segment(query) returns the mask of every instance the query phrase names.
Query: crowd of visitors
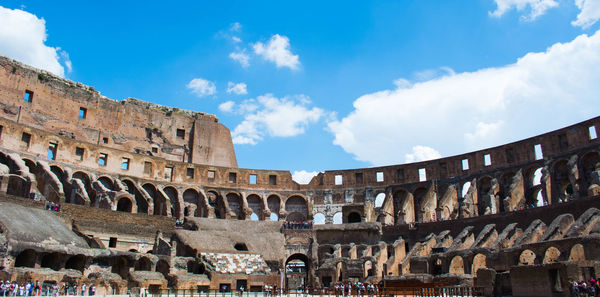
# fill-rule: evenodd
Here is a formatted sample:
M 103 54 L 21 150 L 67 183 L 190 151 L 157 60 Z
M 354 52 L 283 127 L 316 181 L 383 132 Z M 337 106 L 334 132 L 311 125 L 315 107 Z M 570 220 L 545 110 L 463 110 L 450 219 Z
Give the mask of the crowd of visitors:
M 298 221 L 294 222 L 288 221 L 289 222 L 285 222 L 283 226 L 284 229 L 312 229 L 312 225 L 313 225 L 312 221 Z
M 175 227 L 180 228 L 182 228 L 184 224 L 184 220 L 177 219 L 175 223 Z
M 60 204 L 52 202 L 47 202 L 46 205 L 46 210 L 57 211 L 55 212 L 60 212 Z
M 358 282 L 349 282 L 347 283 L 341 283 L 334 286 L 334 288 L 337 294 L 345 296 L 348 295 L 368 295 L 377 294 L 379 290 L 378 285 L 366 283 Z
M 593 297 L 600 296 L 600 280 L 592 279 L 588 281 L 573 281 L 571 284 L 571 296 L 580 297 Z
M 62 286 L 58 286 L 57 284 L 50 284 L 46 283 L 42 284 L 38 281 L 34 282 L 20 283 L 7 281 L 1 281 L 0 292 L 0 296 L 5 297 L 14 297 L 21 296 L 19 297 L 40 296 L 92 296 L 96 294 L 96 289 L 94 285 L 87 286 L 85 283 L 79 287 L 76 285 L 62 284 Z

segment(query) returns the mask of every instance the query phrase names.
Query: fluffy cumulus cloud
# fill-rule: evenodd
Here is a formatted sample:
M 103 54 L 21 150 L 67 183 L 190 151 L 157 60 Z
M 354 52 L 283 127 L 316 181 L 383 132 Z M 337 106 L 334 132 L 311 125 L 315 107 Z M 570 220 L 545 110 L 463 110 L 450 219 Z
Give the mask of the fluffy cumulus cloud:
M 236 144 L 256 144 L 260 141 L 267 135 L 273 137 L 290 137 L 303 134 L 309 125 L 316 122 L 326 114 L 322 109 L 315 107 L 310 107 L 311 102 L 305 95 L 289 96 L 279 98 L 275 97 L 271 94 L 266 94 L 253 99 L 249 99 L 237 105 L 231 104 L 231 106 L 226 105 L 220 110 L 227 109 L 231 112 L 243 115 L 244 119 L 240 124 L 236 126 L 232 133 L 233 142 Z
M 250 59 L 249 55 L 247 55 L 245 50 L 240 50 L 236 52 L 232 52 L 229 54 L 229 58 L 239 63 L 242 67 L 246 68 L 250 66 L 249 59 L 250 61 Z
M 528 20 L 535 20 L 539 16 L 543 15 L 548 9 L 558 6 L 558 2 L 554 0 L 495 0 L 497 6 L 496 10 L 490 13 L 491 16 L 499 17 L 503 15 L 508 11 L 512 9 L 516 9 L 517 11 L 522 12 L 529 10 L 529 14 L 522 16 L 523 19 Z
M 295 55 L 291 52 L 289 38 L 278 34 L 274 34 L 267 43 L 258 42 L 253 45 L 254 53 L 259 56 L 268 61 L 275 63 L 278 68 L 283 67 L 287 67 L 293 70 L 298 69 L 300 65 L 299 56 Z
M 216 87 L 214 83 L 214 82 L 201 78 L 193 78 L 186 86 L 187 88 L 191 90 L 192 93 L 199 97 L 202 97 L 212 95 L 216 93 Z
M 436 159 L 441 157 L 441 154 L 433 148 L 425 146 L 417 145 L 412 148 L 412 152 L 405 155 L 405 160 L 407 163 L 424 161 Z
M 417 146 L 428 147 L 446 156 L 502 144 L 542 133 L 599 115 L 598 95 L 600 86 L 600 31 L 590 36 L 584 34 L 567 43 L 558 43 L 541 52 L 527 54 L 512 64 L 494 68 L 486 68 L 472 72 L 452 73 L 423 82 L 411 82 L 405 79 L 397 80 L 394 88 L 363 95 L 353 102 L 354 110 L 342 119 L 332 121 L 327 125 L 334 137 L 334 143 L 361 160 L 376 165 L 399 163 L 406 161 L 408 155 L 414 155 L 408 161 L 419 160 L 415 151 L 427 151 L 423 149 L 411 149 Z
M 244 83 L 238 83 L 228 82 L 227 91 L 227 93 L 232 94 L 232 93 L 238 95 L 244 95 L 248 93 L 247 90 L 247 85 Z
M 292 175 L 292 179 L 299 184 L 309 184 L 312 179 L 312 178 L 318 174 L 318 172 L 314 171 L 309 172 L 304 170 L 300 170 L 302 171 L 294 171 Z
M 575 0 L 576 6 L 580 9 L 580 13 L 578 14 L 577 19 L 572 22 L 572 25 L 581 27 L 585 29 L 588 28 L 595 23 L 600 19 L 600 0 Z
M 12 10 L 0 6 L 0 54 L 14 59 L 37 68 L 43 69 L 60 76 L 64 78 L 65 72 L 65 66 L 70 73 L 72 67 L 71 62 L 67 53 L 58 47 L 51 47 L 46 45 L 47 36 L 45 24 L 45 20 L 25 11 L 17 9 Z
M 222 103 L 218 106 L 218 109 L 223 112 L 230 113 L 233 111 L 233 106 L 234 108 L 235 104 L 233 101 L 227 101 Z

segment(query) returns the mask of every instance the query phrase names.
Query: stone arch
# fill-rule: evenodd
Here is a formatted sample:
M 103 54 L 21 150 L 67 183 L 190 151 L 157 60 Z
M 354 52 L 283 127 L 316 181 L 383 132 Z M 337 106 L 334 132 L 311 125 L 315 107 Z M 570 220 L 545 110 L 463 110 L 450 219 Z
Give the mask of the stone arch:
M 476 254 L 473 258 L 472 264 L 471 273 L 474 277 L 477 277 L 477 273 L 479 269 L 483 268 L 487 268 L 487 264 L 486 261 L 487 259 L 485 255 L 480 253 L 478 254 Z
M 584 248 L 582 244 L 574 244 L 570 251 L 569 260 L 570 261 L 586 261 Z
M 205 272 L 205 266 L 203 263 L 195 261 L 188 261 L 187 264 L 187 271 L 188 273 L 197 274 L 204 274 Z
M 147 257 L 142 257 L 136 262 L 135 266 L 135 270 L 138 271 L 151 271 L 152 267 L 152 261 Z
M 172 217 L 180 219 L 182 216 L 183 212 L 181 206 L 179 202 L 179 194 L 176 188 L 175 188 L 171 186 L 167 186 L 163 188 L 163 191 L 167 196 L 168 197 L 172 207 L 171 212 Z
M 25 267 L 34 268 L 37 261 L 37 254 L 34 250 L 30 249 L 27 249 L 18 254 L 18 255 L 15 260 L 15 262 L 14 266 L 17 267 Z
M 183 192 L 184 212 L 184 216 L 207 217 L 208 215 L 205 207 L 200 203 L 201 199 L 201 194 L 196 190 L 192 188 L 188 188 Z M 190 206 L 195 206 L 191 208 Z M 192 211 L 193 208 L 193 213 Z
M 527 250 L 522 251 L 519 257 L 519 265 L 533 265 L 535 264 L 536 254 L 532 251 L 528 249 L 525 249 Z
M 285 263 L 286 285 L 286 289 L 299 289 L 299 287 L 293 287 L 292 284 L 304 284 L 308 286 L 309 274 L 311 261 L 306 255 L 300 253 L 296 253 L 291 255 L 286 259 Z M 303 279 L 300 281 L 295 281 L 292 279 Z M 292 271 L 294 273 L 289 274 L 288 271 Z
M 500 197 L 504 197 L 508 196 L 508 195 L 513 178 L 515 176 L 516 172 L 512 171 L 508 171 L 503 173 L 500 177 L 499 184 L 499 193 L 498 193 Z M 511 211 L 507 209 L 504 209 L 504 203 L 499 203 L 500 209 L 502 211 Z
M 118 197 L 117 202 L 116 211 L 123 212 L 132 213 L 133 211 L 133 202 L 130 198 L 126 196 L 123 196 L 119 198 Z
M 555 161 L 552 167 L 553 168 L 552 173 L 553 171 L 552 180 L 552 185 L 557 195 L 552 194 L 552 202 L 558 202 L 559 198 L 563 200 L 567 198 L 565 194 L 568 187 L 571 186 L 571 190 L 573 185 L 570 185 L 568 160 L 564 159 L 559 160 Z
M 443 273 L 443 263 L 441 259 L 438 258 L 432 261 L 431 270 L 431 274 L 434 275 L 439 275 Z
M 124 256 L 114 257 L 111 269 L 111 273 L 115 273 L 121 276 L 121 278 L 126 279 L 128 275 L 129 267 L 129 260 Z
M 375 198 L 375 204 L 374 202 L 375 207 L 382 207 L 384 203 L 386 196 L 387 195 L 383 192 L 379 193 L 378 193 Z
M 63 260 L 64 256 L 62 254 L 54 252 L 55 253 L 49 253 L 43 256 L 41 260 L 41 265 L 39 265 L 43 268 L 49 268 L 53 270 L 58 271 L 62 268 L 64 259 Z
M 464 263 L 463 258 L 460 256 L 457 256 L 453 257 L 450 263 L 449 269 L 449 273 L 452 274 L 465 274 Z
M 288 198 L 285 202 L 285 209 L 287 213 L 287 220 L 300 221 L 304 221 L 308 219 L 308 206 L 307 202 L 305 198 L 299 195 L 293 195 Z
M 230 213 L 233 213 L 238 220 L 243 220 L 245 219 L 245 215 L 242 198 L 240 194 L 235 192 L 231 192 L 227 194 L 226 193 L 227 202 L 229 207 Z
M 279 216 L 281 204 L 281 199 L 278 195 L 274 194 L 270 194 L 267 199 L 267 205 L 271 214 L 275 214 L 277 215 L 277 219 L 279 219 Z M 273 219 L 272 216 L 271 219 Z
M 417 221 L 422 222 L 428 222 L 436 220 L 436 212 L 435 210 L 437 206 L 436 204 L 435 195 L 431 195 L 426 187 L 419 187 L 413 191 L 413 194 L 416 211 Z
M 364 275 L 363 273 L 364 278 L 367 278 L 371 276 L 374 276 L 374 271 L 373 262 L 370 260 L 368 260 L 364 262 L 363 269 Z
M 70 257 L 65 264 L 65 269 L 70 269 L 77 270 L 81 272 L 83 272 L 84 269 L 86 264 L 86 259 L 87 259 L 84 255 L 78 254 L 78 255 Z
M 348 215 L 347 219 L 347 223 L 360 223 L 362 222 L 362 218 L 360 214 L 356 212 L 352 212 Z
M 486 175 L 481 177 L 477 181 L 478 206 L 478 213 L 481 215 L 486 214 L 486 209 L 490 208 L 489 209 L 489 213 L 494 213 L 495 209 L 497 213 L 497 205 L 495 197 L 495 193 L 489 193 L 492 189 L 492 177 Z
M 559 260 L 560 256 L 561 255 L 560 250 L 555 247 L 551 246 L 546 250 L 544 255 L 543 264 L 546 264 L 556 262 Z
M 415 207 L 413 195 L 409 192 L 403 189 L 400 189 L 393 192 L 393 200 L 394 218 L 395 224 L 406 224 L 411 223 L 415 221 Z
M 600 163 L 600 154 L 596 151 L 591 151 L 586 153 L 580 158 L 579 163 L 579 168 L 583 183 L 584 183 L 582 189 L 587 191 L 588 187 L 593 184 L 592 172 L 595 171 L 596 165 Z M 586 193 L 582 193 L 585 195 Z
M 101 183 L 104 187 L 108 189 L 108 190 L 115 191 L 114 179 L 108 176 L 104 175 L 99 177 L 98 177 L 97 181 Z
M 319 212 L 320 213 L 317 213 L 313 216 L 314 220 L 314 225 L 318 225 L 325 224 L 325 216 L 324 214 Z
M 34 161 L 28 158 L 22 158 L 22 159 L 27 167 L 28 167 L 30 173 L 34 174 L 34 176 L 37 172 L 37 163 Z
M 461 187 L 461 195 L 460 197 L 464 198 L 468 192 L 471 187 L 471 181 L 467 181 L 463 183 Z
M 223 219 L 227 218 L 226 215 L 226 210 L 223 198 L 218 192 L 213 190 L 208 190 L 210 191 L 206 191 L 208 203 L 212 208 L 214 213 L 214 217 L 218 219 Z
M 7 194 L 10 195 L 18 196 L 23 197 L 29 197 L 30 189 L 31 189 L 31 185 L 30 181 L 21 176 L 12 174 L 9 177 L 8 185 L 7 190 Z
M 90 201 L 90 205 L 95 206 L 97 202 L 96 201 L 96 192 L 92 189 L 90 176 L 87 172 L 81 171 L 75 171 L 72 175 L 72 179 L 77 179 L 81 181 L 88 196 Z M 75 192 L 71 199 L 67 199 L 67 202 L 80 205 L 85 205 L 85 199 L 79 192 Z M 74 189 L 74 184 L 73 187 Z
M 343 223 L 342 212 L 340 211 L 335 213 L 334 212 L 333 219 L 333 224 L 341 224 Z
M 159 215 L 166 216 L 167 214 L 167 205 L 165 197 L 162 196 L 159 192 L 155 185 L 151 183 L 147 183 L 142 186 L 142 187 L 152 199 L 154 207 L 154 211 L 153 214 L 155 215 Z
M 249 194 L 246 199 L 248 207 L 252 210 L 254 214 L 256 214 L 259 220 L 263 220 L 265 219 L 262 198 L 256 194 Z
M 62 183 L 64 184 L 64 180 L 66 180 L 66 176 L 64 171 L 59 165 L 53 164 L 54 165 L 50 165 L 50 169 L 52 173 L 53 172 L 61 182 Z
M 136 207 L 137 205 L 137 213 L 141 213 L 148 214 L 148 202 L 146 199 L 138 189 L 136 185 L 132 180 L 128 179 L 123 179 L 121 180 L 124 185 L 125 185 L 126 189 L 126 191 L 132 195 L 134 196 Z

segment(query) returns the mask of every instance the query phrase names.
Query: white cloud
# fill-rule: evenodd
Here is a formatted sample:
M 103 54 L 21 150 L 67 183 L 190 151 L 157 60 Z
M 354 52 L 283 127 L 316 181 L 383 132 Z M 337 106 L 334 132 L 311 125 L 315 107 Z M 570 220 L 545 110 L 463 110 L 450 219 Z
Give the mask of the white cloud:
M 318 174 L 318 172 L 314 171 L 309 172 L 304 170 L 300 170 L 302 171 L 294 171 L 292 175 L 292 179 L 299 184 L 309 184 L 312 179 L 312 178 Z
M 25 11 L 17 9 L 12 10 L 0 6 L 0 54 L 22 62 L 31 66 L 42 69 L 63 77 L 65 73 L 63 65 L 59 62 L 61 54 L 65 64 L 70 72 L 71 66 L 71 62 L 68 58 L 68 54 L 57 47 L 51 47 L 46 45 L 47 36 L 45 24 L 45 20 Z
M 230 25 L 230 29 L 228 29 L 232 32 L 237 32 L 241 31 L 242 26 L 239 22 L 235 22 Z
M 249 66 L 250 66 L 249 60 L 249 56 L 247 55 L 245 50 L 240 50 L 242 51 L 235 52 L 231 52 L 229 55 L 230 58 L 235 61 L 239 63 L 240 63 L 241 66 L 245 68 Z
M 291 53 L 290 46 L 289 37 L 274 34 L 266 44 L 261 43 L 263 42 L 258 42 L 253 45 L 253 48 L 256 55 L 260 56 L 267 61 L 274 62 L 278 68 L 281 67 L 287 67 L 293 70 L 297 70 L 300 65 L 299 56 Z
M 237 36 L 232 36 L 231 38 L 233 42 L 238 43 L 242 42 L 241 38 L 240 38 Z
M 232 101 L 227 101 L 223 103 L 221 103 L 218 107 L 218 109 L 224 112 L 230 113 L 232 112 L 235 105 L 236 104 Z
M 376 165 L 401 163 L 404 155 L 413 153 L 410 148 L 423 144 L 435 148 L 443 155 L 451 155 L 502 144 L 532 136 L 575 123 L 600 114 L 598 99 L 600 89 L 600 30 L 591 36 L 583 34 L 568 43 L 556 43 L 544 52 L 526 54 L 515 63 L 505 66 L 449 75 L 422 82 L 409 83 L 405 80 L 397 80 L 395 88 L 363 95 L 353 102 L 354 110 L 342 119 L 328 123 L 329 130 L 335 135 L 334 144 L 339 145 L 357 159 Z
M 228 82 L 227 93 L 232 93 L 238 95 L 244 95 L 248 93 L 247 90 L 247 85 L 244 83 L 238 83 Z
M 322 109 L 315 107 L 309 108 L 310 101 L 305 95 L 288 96 L 281 98 L 277 98 L 270 94 L 266 94 L 253 99 L 246 100 L 240 104 L 237 112 L 244 115 L 244 120 L 232 131 L 232 136 L 234 144 L 256 144 L 267 135 L 274 137 L 291 137 L 304 133 L 309 124 L 316 122 L 326 114 Z
M 489 14 L 495 17 L 499 17 L 503 15 L 508 11 L 512 9 L 515 9 L 520 12 L 524 11 L 529 9 L 529 16 L 522 16 L 521 18 L 525 20 L 535 20 L 539 16 L 543 15 L 548 9 L 558 6 L 558 2 L 554 0 L 495 0 L 497 6 L 496 10 Z
M 418 162 L 423 161 L 431 160 L 441 158 L 441 154 L 433 148 L 425 146 L 417 145 L 412 148 L 412 152 L 405 155 L 405 159 L 406 163 Z
M 600 0 L 575 0 L 576 6 L 580 9 L 580 13 L 577 15 L 577 19 L 571 23 L 574 26 L 578 26 L 587 29 L 595 23 L 600 19 Z
M 212 95 L 216 93 L 216 87 L 214 83 L 214 82 L 201 78 L 193 78 L 186 86 L 187 88 L 191 90 L 191 92 L 195 94 L 196 96 L 200 97 Z

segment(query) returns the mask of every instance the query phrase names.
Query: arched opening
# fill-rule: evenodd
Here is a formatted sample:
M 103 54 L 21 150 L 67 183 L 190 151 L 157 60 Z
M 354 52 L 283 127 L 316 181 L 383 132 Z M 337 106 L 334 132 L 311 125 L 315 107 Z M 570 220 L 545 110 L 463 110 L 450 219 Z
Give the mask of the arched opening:
M 586 153 L 579 161 L 580 166 L 579 166 L 583 183 L 582 192 L 582 196 L 586 195 L 587 190 L 589 186 L 593 183 L 592 173 L 595 169 L 597 164 L 600 163 L 600 154 L 595 151 Z
M 362 220 L 362 218 L 360 214 L 356 212 L 353 212 L 349 214 L 347 220 L 348 223 L 360 223 Z
M 187 266 L 187 271 L 188 273 L 197 274 L 204 274 L 205 270 L 205 267 L 203 263 L 199 263 L 195 261 L 188 261 Z
M 478 201 L 477 199 L 478 207 L 478 212 L 480 215 L 489 214 L 494 214 L 498 212 L 498 202 L 496 198 L 495 194 L 492 190 L 492 178 L 488 176 L 483 176 L 477 181 L 477 185 Z
M 15 267 L 25 267 L 34 268 L 36 263 L 37 254 L 34 250 L 30 249 L 27 249 L 18 254 L 18 255 L 15 261 Z
M 325 215 L 321 213 L 318 213 L 314 215 L 314 225 L 318 225 L 325 224 Z
M 343 222 L 342 212 L 336 212 L 333 216 L 333 224 L 342 224 Z
M 248 196 L 246 200 L 247 200 L 248 207 L 252 210 L 256 217 L 261 220 L 264 220 L 263 205 L 262 200 L 258 195 L 252 194 Z
M 464 263 L 463 258 L 459 256 L 455 256 L 451 261 L 449 269 L 449 273 L 452 274 L 463 274 L 465 273 L 464 268 Z
M 128 275 L 129 266 L 129 262 L 127 258 L 123 256 L 119 256 L 121 257 L 114 258 L 112 263 L 111 272 L 119 275 L 124 279 L 126 279 Z
M 564 201 L 568 200 L 573 192 L 573 188 L 570 184 L 569 175 L 569 168 L 567 160 L 560 160 L 556 161 L 553 167 L 552 183 L 555 189 L 557 195 L 552 195 L 552 202 L 559 202 L 560 200 Z M 569 188 L 569 190 L 566 189 Z
M 235 247 L 233 248 L 239 251 L 248 251 L 248 248 L 246 244 L 244 243 L 237 243 L 233 246 Z
M 286 260 L 285 269 L 286 289 L 290 290 L 294 290 L 303 289 L 309 285 L 307 282 L 308 280 L 309 260 L 307 256 L 302 254 L 293 254 Z
M 363 273 L 364 278 L 366 278 L 374 275 L 373 266 L 373 265 L 372 261 L 368 260 L 369 261 L 365 261 L 363 269 L 364 275 Z
M 229 207 L 230 212 L 233 212 L 235 216 L 238 220 L 244 220 L 245 216 L 244 212 L 242 208 L 242 203 L 240 195 L 236 193 L 228 193 L 226 196 Z
M 168 279 L 168 276 L 170 272 L 170 267 L 167 261 L 163 260 L 159 260 L 156 266 L 156 271 L 162 273 L 165 278 Z
M 169 200 L 172 208 L 171 216 L 175 218 L 181 218 L 182 212 L 181 206 L 180 205 L 178 196 L 178 192 L 174 187 L 168 186 L 163 189 L 163 191 Z
M 151 271 L 152 267 L 152 263 L 150 259 L 146 257 L 142 257 L 136 262 L 135 266 L 135 270 L 138 271 Z
M 256 213 L 252 213 L 250 216 L 250 220 L 255 221 L 259 221 L 260 219 Z
M 585 253 L 583 245 L 579 244 L 575 244 L 570 250 L 569 261 L 584 261 L 586 260 L 585 255 Z
M 51 253 L 43 256 L 40 267 L 45 268 L 49 268 L 56 271 L 59 271 L 62 267 L 63 256 L 61 254 L 57 253 Z
M 134 196 L 136 205 L 137 207 L 137 213 L 141 213 L 148 214 L 148 202 L 144 197 L 139 191 L 137 187 L 134 183 L 134 182 L 128 179 L 123 179 L 122 182 L 125 186 L 127 192 Z
M 435 221 L 436 215 L 435 210 L 436 206 L 436 200 L 428 194 L 428 189 L 421 187 L 416 189 L 413 194 L 414 200 L 418 210 L 417 213 L 417 220 L 420 222 L 428 222 Z
M 107 189 L 111 191 L 115 191 L 115 188 L 114 183 L 112 179 L 106 176 L 102 176 L 98 178 L 98 182 L 99 182 Z
M 75 255 L 77 256 L 72 256 L 65 264 L 65 269 L 70 269 L 77 270 L 83 272 L 86 262 L 86 257 L 83 255 Z
M 270 216 L 270 221 L 277 221 L 279 220 L 279 216 L 275 213 L 271 213 Z
M 385 200 L 386 194 L 384 193 L 378 193 L 375 199 L 375 207 L 379 207 L 383 206 L 383 204 Z
M 464 198 L 467 194 L 471 186 L 471 182 L 469 181 L 468 181 L 464 183 L 462 187 L 461 196 L 462 197 Z
M 478 254 L 474 256 L 472 265 L 471 274 L 475 277 L 477 277 L 477 273 L 479 269 L 483 268 L 487 268 L 486 260 L 486 256 L 483 254 Z
M 393 193 L 394 216 L 394 220 L 395 224 L 406 224 L 411 223 L 415 221 L 414 202 L 413 195 L 410 193 L 402 189 L 399 189 Z
M 28 168 L 30 173 L 34 174 L 34 176 L 37 172 L 37 166 L 35 162 L 29 159 L 25 158 L 23 160 L 25 164 Z
M 147 183 L 142 186 L 142 187 L 148 194 L 152 198 L 154 206 L 154 209 L 153 214 L 156 215 L 161 215 L 166 216 L 167 214 L 167 210 L 166 199 L 158 192 L 156 188 L 153 184 Z
M 192 214 L 191 212 L 184 215 L 188 216 L 203 217 L 207 217 L 208 215 L 206 212 L 206 208 L 201 205 L 200 200 L 200 195 L 196 190 L 192 189 L 188 189 L 184 191 L 183 195 L 184 207 L 187 208 L 191 206 L 195 206 L 195 210 Z M 193 207 L 189 209 L 194 209 Z
M 285 209 L 288 213 L 287 220 L 290 221 L 303 221 L 307 220 L 308 212 L 308 208 L 306 200 L 300 196 L 294 195 L 287 199 L 285 203 Z
M 530 250 L 525 250 L 520 254 L 519 259 L 519 265 L 534 265 L 535 260 L 536 256 L 534 252 Z
M 558 261 L 561 253 L 560 252 L 556 247 L 549 247 L 546 251 L 544 256 L 543 263 L 544 264 L 553 263 Z
M 117 203 L 117 211 L 122 212 L 132 213 L 132 208 L 133 206 L 131 201 L 129 198 L 123 197 L 124 198 L 120 198 Z
M 541 185 L 541 181 L 543 173 L 542 172 L 542 167 L 538 168 L 534 171 L 532 179 L 532 186 Z
M 436 259 L 433 263 L 432 265 L 431 272 L 432 275 L 439 275 L 443 273 L 442 259 Z
M 274 213 L 278 216 L 279 216 L 280 210 L 280 199 L 278 196 L 274 195 L 270 195 L 267 199 L 267 205 L 269 209 L 272 214 Z
M 77 171 L 72 174 L 72 179 L 80 180 L 88 196 L 90 201 L 90 205 L 95 206 L 96 204 L 96 192 L 92 188 L 91 184 L 91 180 L 89 176 L 86 172 L 81 171 Z M 72 200 L 71 197 L 67 197 L 67 202 L 80 205 L 85 205 L 85 199 L 80 192 L 75 189 L 79 188 L 74 184 L 74 180 L 72 183 L 72 188 L 75 192 L 72 196 Z
M 208 191 L 207 193 L 209 205 L 213 208 L 215 218 L 219 219 L 223 219 L 226 218 L 225 209 L 225 208 L 222 197 L 216 192 L 214 191 Z

